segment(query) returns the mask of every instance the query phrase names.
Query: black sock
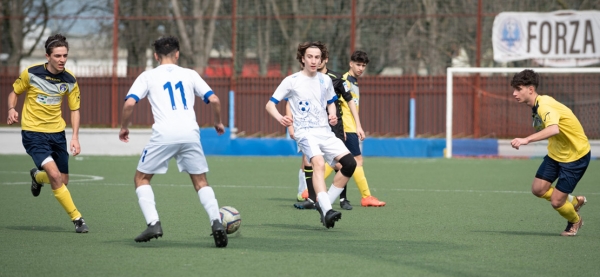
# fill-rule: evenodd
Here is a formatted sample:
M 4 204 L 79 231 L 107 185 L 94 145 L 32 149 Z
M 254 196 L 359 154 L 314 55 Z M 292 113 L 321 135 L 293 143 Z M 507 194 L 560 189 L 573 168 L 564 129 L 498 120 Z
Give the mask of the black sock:
M 304 169 L 306 181 L 307 190 L 308 190 L 309 199 L 310 199 L 314 202 L 316 202 L 316 194 L 314 189 L 312 180 L 313 174 L 313 170 L 312 166 L 305 166 Z

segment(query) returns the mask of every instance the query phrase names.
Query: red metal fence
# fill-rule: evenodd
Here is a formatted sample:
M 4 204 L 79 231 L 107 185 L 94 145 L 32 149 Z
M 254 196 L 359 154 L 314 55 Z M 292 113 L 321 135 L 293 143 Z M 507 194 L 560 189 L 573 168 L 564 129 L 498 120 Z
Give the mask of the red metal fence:
M 446 76 L 419 77 L 415 76 L 396 77 L 364 77 L 359 80 L 361 91 L 360 114 L 363 127 L 369 136 L 383 136 L 406 137 L 409 133 L 409 102 L 412 94 L 416 101 L 416 137 L 444 137 L 446 128 Z M 453 131 L 455 137 L 474 137 L 507 138 L 527 135 L 534 131 L 531 126 L 531 110 L 523 104 L 518 103 L 511 97 L 512 91 L 509 85 L 511 76 L 497 75 L 491 76 L 458 76 L 454 78 L 454 102 Z M 229 121 L 229 93 L 231 86 L 235 92 L 235 125 L 239 136 L 283 136 L 286 129 L 265 112 L 265 105 L 282 79 L 278 77 L 258 77 L 233 79 L 227 78 L 206 78 L 207 82 L 221 99 L 222 119 L 226 126 Z M 579 118 L 589 138 L 600 139 L 600 79 L 597 74 L 548 75 L 543 76 L 539 90 L 541 94 L 551 95 L 571 108 Z M 111 127 L 112 117 L 111 77 L 87 77 L 78 79 L 81 90 L 81 122 L 83 126 L 96 127 Z M 153 122 L 148 100 L 142 100 L 135 109 L 133 124 L 140 127 L 149 127 Z M 199 125 L 207 127 L 212 126 L 212 110 L 202 102 L 198 101 L 196 107 Z M 0 75 L 0 103 L 5 103 L 12 84 L 17 76 L 13 75 Z M 118 78 L 118 104 L 122 102 L 135 78 Z M 7 105 L 1 104 L 0 115 L 7 115 Z M 69 121 L 67 105 L 63 105 L 64 118 Z M 21 95 L 17 111 L 22 109 L 23 99 Z M 281 104 L 277 106 L 282 113 L 285 105 Z M 121 115 L 120 105 L 114 114 Z

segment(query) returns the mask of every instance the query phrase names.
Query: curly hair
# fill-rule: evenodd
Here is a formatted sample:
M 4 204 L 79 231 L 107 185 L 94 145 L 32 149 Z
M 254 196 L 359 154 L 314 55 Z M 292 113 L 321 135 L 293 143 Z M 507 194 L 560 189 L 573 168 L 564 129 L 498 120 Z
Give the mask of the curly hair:
M 302 58 L 306 52 L 307 49 L 312 47 L 320 49 L 321 53 L 321 61 L 322 61 L 328 58 L 328 51 L 326 45 L 319 41 L 315 41 L 313 42 L 306 42 L 299 44 L 297 51 L 296 59 L 300 62 L 300 63 L 304 68 L 304 63 L 302 62 Z
M 155 52 L 159 55 L 166 56 L 177 51 L 179 51 L 179 39 L 173 36 L 164 36 L 166 37 L 161 37 L 154 42 L 153 45 Z
M 537 89 L 537 88 L 539 84 L 539 74 L 530 69 L 526 69 L 514 75 L 513 79 L 511 81 L 511 86 L 516 89 L 518 89 L 520 85 L 521 86 L 535 86 L 533 87 Z
M 49 56 L 51 54 L 54 48 L 61 47 L 66 47 L 68 51 L 69 48 L 68 43 L 66 37 L 61 34 L 54 34 L 56 35 L 49 36 L 44 45 L 45 47 L 46 52 Z

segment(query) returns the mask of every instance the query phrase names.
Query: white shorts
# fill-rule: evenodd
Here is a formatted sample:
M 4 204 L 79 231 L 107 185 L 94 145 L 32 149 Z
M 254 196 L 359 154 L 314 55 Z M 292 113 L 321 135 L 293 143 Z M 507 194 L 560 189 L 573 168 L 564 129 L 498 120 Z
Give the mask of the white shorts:
M 190 174 L 200 174 L 208 172 L 208 166 L 200 142 L 196 143 L 187 143 L 163 145 L 149 144 L 144 148 L 137 167 L 137 170 L 143 173 L 150 174 L 163 174 L 167 172 L 170 159 L 174 157 L 176 160 L 180 172 L 186 172 Z
M 333 167 L 336 163 L 335 159 L 336 157 L 345 153 L 350 153 L 346 146 L 344 145 L 343 141 L 336 137 L 334 133 L 330 129 L 325 131 L 317 129 L 301 133 L 299 137 L 297 133 L 295 136 L 299 150 L 303 152 L 309 162 L 315 156 L 322 155 L 325 161 Z

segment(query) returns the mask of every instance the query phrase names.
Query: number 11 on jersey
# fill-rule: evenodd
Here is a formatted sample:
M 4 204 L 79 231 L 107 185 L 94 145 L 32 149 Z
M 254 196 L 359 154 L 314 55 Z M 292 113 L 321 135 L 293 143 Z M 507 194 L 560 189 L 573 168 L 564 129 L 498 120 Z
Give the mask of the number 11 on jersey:
M 172 109 L 175 110 L 177 109 L 175 103 L 173 88 L 171 82 L 167 82 L 163 87 L 164 89 L 168 90 L 171 102 Z M 180 81 L 175 85 L 175 89 L 179 89 L 184 107 L 185 111 L 186 110 L 188 109 L 186 100 L 183 86 L 181 81 Z

